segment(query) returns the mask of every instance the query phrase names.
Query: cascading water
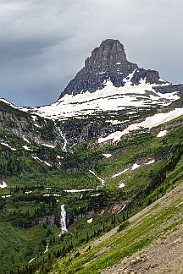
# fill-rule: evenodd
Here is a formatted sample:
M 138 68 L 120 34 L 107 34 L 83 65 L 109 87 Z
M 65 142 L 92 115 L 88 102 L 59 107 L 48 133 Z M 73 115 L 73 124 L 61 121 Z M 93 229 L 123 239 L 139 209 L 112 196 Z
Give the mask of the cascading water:
M 61 205 L 61 209 L 60 220 L 60 231 L 61 229 L 59 236 L 59 237 L 65 232 L 67 232 L 66 223 L 66 213 L 64 205 Z
M 44 253 L 46 253 L 47 252 L 49 247 L 49 243 L 47 243 Z
M 27 263 L 31 263 L 34 259 L 35 261 L 35 258 L 33 258 Z
M 66 146 L 67 144 L 67 140 L 64 135 L 60 128 L 56 125 L 56 124 L 55 122 L 55 127 L 58 132 L 62 138 L 63 138 L 64 142 L 62 150 L 65 152 L 67 152 Z
M 105 185 L 106 181 L 105 183 L 105 180 L 97 176 L 94 171 L 90 170 L 88 171 L 95 176 L 101 183 L 102 186 Z

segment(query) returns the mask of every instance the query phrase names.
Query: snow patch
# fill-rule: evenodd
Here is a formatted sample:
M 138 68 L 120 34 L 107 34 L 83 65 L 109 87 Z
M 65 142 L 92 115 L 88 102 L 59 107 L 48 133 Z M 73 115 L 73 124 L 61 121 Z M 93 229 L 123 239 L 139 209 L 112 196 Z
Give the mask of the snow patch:
M 122 136 L 122 132 L 121 131 L 117 131 L 112 133 L 106 137 L 102 138 L 102 137 L 98 139 L 98 143 L 101 143 L 112 140 L 113 144 L 114 143 L 119 140 L 120 140 L 121 136 Z
M 0 188 L 2 189 L 10 187 L 3 181 L 1 182 L 0 183 Z
M 4 198 L 8 198 L 12 196 L 13 195 L 7 195 L 3 196 L 0 197 Z
M 90 170 L 88 171 L 95 176 L 101 183 L 101 185 L 104 185 L 105 184 L 105 180 L 97 176 L 94 171 Z
M 32 156 L 33 159 L 38 160 L 43 163 L 50 167 L 51 167 L 53 166 L 49 163 L 40 159 L 40 158 L 36 156 Z
M 104 122 L 109 123 L 111 123 L 113 125 L 121 124 L 123 122 L 116 120 L 107 120 Z
M 31 150 L 27 145 L 24 145 L 23 148 L 28 151 L 32 151 Z
M 126 185 L 122 182 L 118 187 L 120 188 L 124 188 L 125 186 Z
M 134 166 L 131 167 L 131 170 L 134 170 L 138 168 L 139 167 L 141 166 L 136 163 L 132 165 Z
M 64 119 L 70 117 L 76 117 L 86 115 L 91 115 L 96 113 L 96 109 L 98 111 L 121 110 L 128 106 L 141 107 L 147 108 L 147 107 L 155 104 L 160 105 L 166 105 L 179 98 L 176 93 L 170 93 L 162 94 L 157 92 L 152 88 L 157 85 L 153 85 L 146 83 L 145 79 L 140 81 L 140 85 L 131 85 L 131 79 L 135 71 L 127 76 L 125 80 L 125 85 L 122 87 L 115 87 L 110 80 L 107 81 L 104 88 L 93 92 L 88 91 L 84 93 L 75 95 L 75 96 L 66 94 L 66 95 L 55 103 L 51 105 L 38 108 L 33 108 L 32 111 L 33 112 L 40 116 L 55 119 Z M 29 111 L 25 109 L 21 110 Z
M 90 224 L 93 222 L 93 218 L 91 218 L 87 220 L 87 223 Z
M 122 174 L 123 174 L 129 170 L 129 168 L 126 168 L 126 169 L 118 173 L 111 176 L 111 178 L 114 178 L 120 176 Z
M 156 137 L 160 138 L 161 137 L 165 136 L 167 134 L 167 130 L 162 130 L 164 131 L 160 131 Z
M 43 127 L 41 126 L 36 123 L 33 124 L 38 128 L 39 128 Z
M 0 101 L 7 104 L 8 105 L 15 109 L 17 109 L 17 107 L 3 98 L 0 98 Z
M 55 145 L 47 144 L 43 143 L 39 143 L 42 145 L 46 147 L 53 148 L 55 148 Z
M 29 194 L 33 192 L 31 191 L 25 191 L 25 194 Z
M 28 143 L 30 143 L 30 141 L 26 138 L 25 137 L 22 139 Z
M 35 258 L 33 258 L 27 263 L 31 263 L 34 259 L 35 261 Z
M 145 163 L 145 165 L 153 164 L 155 161 L 154 159 L 151 160 Z
M 110 158 L 112 155 L 113 154 L 101 154 L 106 158 Z
M 47 193 L 42 196 L 49 197 L 50 196 L 59 197 L 62 195 L 60 194 L 51 194 Z
M 136 123 L 132 124 L 122 131 L 117 131 L 111 134 L 104 138 L 100 138 L 98 139 L 98 143 L 102 143 L 107 141 L 112 140 L 113 143 L 120 140 L 120 138 L 124 135 L 128 134 L 132 131 L 137 130 L 141 128 L 146 128 L 150 129 L 157 126 L 167 122 L 182 115 L 183 115 L 183 108 L 176 108 L 176 109 L 166 113 L 160 113 L 153 115 L 155 116 L 147 117 L 143 122 L 139 123 Z
M 16 151 L 16 149 L 12 147 L 8 144 L 3 142 L 1 142 L 1 145 L 5 146 L 9 148 L 13 151 Z
M 95 189 L 72 189 L 68 190 L 64 190 L 65 192 L 70 193 L 76 193 L 81 192 L 92 191 Z

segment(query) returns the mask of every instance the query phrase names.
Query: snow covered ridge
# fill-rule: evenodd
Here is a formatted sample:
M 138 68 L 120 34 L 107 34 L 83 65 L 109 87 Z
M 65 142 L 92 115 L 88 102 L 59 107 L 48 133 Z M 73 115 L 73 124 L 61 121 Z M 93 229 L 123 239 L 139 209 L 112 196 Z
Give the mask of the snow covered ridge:
M 157 126 L 167 122 L 182 115 L 183 115 L 183 108 L 178 108 L 176 109 L 166 113 L 160 113 L 153 115 L 155 116 L 147 117 L 143 122 L 139 123 L 136 123 L 132 124 L 122 131 L 117 131 L 111 134 L 104 138 L 100 138 L 98 139 L 98 143 L 102 143 L 107 141 L 112 140 L 113 143 L 120 140 L 120 138 L 124 135 L 128 134 L 132 131 L 137 130 L 141 128 L 145 128 L 150 129 Z M 165 135 L 167 133 L 164 131 L 159 135 L 156 137 L 161 137 Z
M 30 112 L 40 116 L 52 119 L 63 119 L 76 116 L 96 114 L 94 113 L 97 111 L 120 110 L 130 106 L 137 107 L 147 107 L 153 105 L 168 105 L 173 101 L 180 98 L 175 91 L 174 92 L 163 94 L 155 91 L 153 87 L 157 86 L 156 84 L 152 84 L 146 83 L 146 79 L 140 81 L 140 85 L 131 85 L 131 79 L 134 73 L 132 73 L 127 76 L 125 80 L 125 85 L 122 87 L 115 87 L 110 80 L 107 81 L 104 88 L 91 93 L 88 91 L 82 94 L 72 95 L 66 95 L 59 100 L 55 103 L 51 105 L 38 108 L 33 108 Z M 22 108 L 22 110 L 26 111 L 30 111 L 30 109 Z M 163 84 L 160 86 L 164 86 L 167 84 Z
M 9 102 L 3 98 L 0 98 L 0 102 L 2 102 L 12 107 L 13 108 L 18 109 L 15 105 Z

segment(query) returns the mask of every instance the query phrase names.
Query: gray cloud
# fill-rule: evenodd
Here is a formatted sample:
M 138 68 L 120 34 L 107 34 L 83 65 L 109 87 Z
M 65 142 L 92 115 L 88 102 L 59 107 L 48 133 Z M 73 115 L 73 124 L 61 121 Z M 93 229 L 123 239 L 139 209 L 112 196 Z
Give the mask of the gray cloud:
M 110 38 L 119 39 L 125 46 L 128 59 L 142 67 L 155 69 L 160 72 L 161 77 L 173 82 L 183 82 L 182 69 L 183 71 L 182 52 L 183 38 L 181 34 L 183 4 L 183 0 L 160 0 L 156 1 L 136 0 L 79 0 L 75 1 L 71 0 L 29 0 L 25 1 L 21 0 L 0 0 L 0 92 L 0 97 L 4 97 L 17 105 L 41 105 L 51 103 L 57 99 L 60 93 L 68 82 L 77 72 L 84 65 L 84 61 L 93 49 L 100 44 L 103 39 Z

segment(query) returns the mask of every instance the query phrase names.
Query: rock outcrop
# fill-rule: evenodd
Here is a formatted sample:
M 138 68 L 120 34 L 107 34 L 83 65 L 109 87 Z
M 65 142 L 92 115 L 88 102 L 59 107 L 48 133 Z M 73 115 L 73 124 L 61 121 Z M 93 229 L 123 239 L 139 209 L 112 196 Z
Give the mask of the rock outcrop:
M 101 43 L 101 45 L 93 50 L 91 56 L 86 59 L 84 68 L 82 68 L 80 72 L 78 72 L 74 79 L 70 81 L 61 95 L 60 98 L 67 94 L 71 94 L 75 95 L 79 93 L 83 93 L 87 91 L 92 92 L 96 91 L 98 89 L 102 89 L 105 85 L 105 81 L 109 80 L 117 87 L 124 85 L 124 79 L 138 67 L 137 65 L 128 61 L 127 60 L 124 47 L 118 40 L 107 39 Z

